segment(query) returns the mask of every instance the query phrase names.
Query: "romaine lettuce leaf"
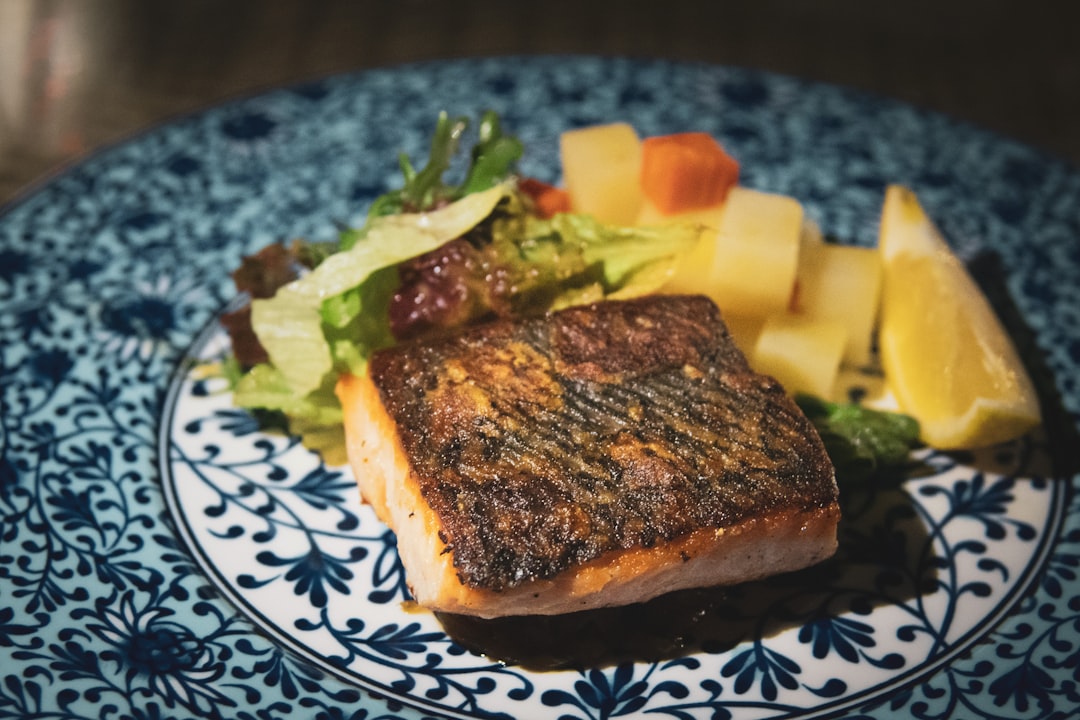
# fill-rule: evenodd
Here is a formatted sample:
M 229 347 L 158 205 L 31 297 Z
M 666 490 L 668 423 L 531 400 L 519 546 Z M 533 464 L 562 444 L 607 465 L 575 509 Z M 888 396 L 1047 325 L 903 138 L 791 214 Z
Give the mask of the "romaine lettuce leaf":
M 579 247 L 587 264 L 601 266 L 605 297 L 609 299 L 630 298 L 658 291 L 672 276 L 680 256 L 691 248 L 701 237 L 704 228 L 696 224 L 684 223 L 650 227 L 616 227 L 604 225 L 588 215 L 572 214 L 557 214 L 551 221 L 553 227 L 568 243 Z
M 239 378 L 233 388 L 233 401 L 238 406 L 277 413 L 285 417 L 289 433 L 299 436 L 306 447 L 319 452 L 327 463 L 335 465 L 346 462 L 344 448 L 343 411 L 334 391 L 334 382 L 329 378 L 316 390 L 303 396 L 296 395 L 284 380 L 280 372 L 270 364 L 261 364 L 254 367 Z
M 278 290 L 273 298 L 252 301 L 252 325 L 273 366 L 291 393 L 300 398 L 315 390 L 334 369 L 333 349 L 324 331 L 323 306 L 327 301 L 341 303 L 339 296 L 351 294 L 353 318 L 363 315 L 365 295 L 360 288 L 380 270 L 392 267 L 409 258 L 437 247 L 465 233 L 488 216 L 509 191 L 508 185 L 500 184 L 485 191 L 471 194 L 439 209 L 422 213 L 392 215 L 376 218 L 366 227 L 363 238 L 347 250 L 329 256 L 310 273 Z M 362 346 L 364 338 L 354 338 Z

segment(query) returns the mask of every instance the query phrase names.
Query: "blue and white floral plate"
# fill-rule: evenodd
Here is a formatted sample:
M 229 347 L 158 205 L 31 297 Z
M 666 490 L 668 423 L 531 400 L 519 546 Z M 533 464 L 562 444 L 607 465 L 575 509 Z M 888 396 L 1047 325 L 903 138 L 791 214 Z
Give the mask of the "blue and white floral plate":
M 1071 716 L 1080 702 L 1080 509 L 1076 501 L 1075 449 L 1057 438 L 1075 433 L 1080 391 L 1080 172 L 1016 144 L 897 103 L 747 70 L 661 62 L 587 58 L 517 58 L 459 61 L 364 72 L 254 96 L 176 121 L 88 159 L 0 212 L 0 717 L 129 718 L 582 718 L 1043 718 Z M 261 433 L 207 369 L 226 349 L 215 318 L 233 297 L 229 272 L 243 254 L 288 237 L 332 238 L 341 224 L 358 224 L 370 199 L 398 181 L 397 153 L 423 157 L 438 110 L 475 116 L 493 107 L 526 143 L 525 173 L 556 182 L 558 133 L 571 126 L 626 119 L 644 135 L 692 129 L 713 132 L 742 161 L 744 184 L 796 196 L 831 237 L 872 245 L 885 183 L 910 184 L 963 254 L 992 251 L 1003 260 L 1008 290 L 1055 382 L 1060 412 L 1047 432 L 977 456 L 922 453 L 923 471 L 900 484 L 847 492 L 838 558 L 808 571 L 723 592 L 685 594 L 626 612 L 514 625 L 447 623 L 410 606 L 392 535 L 361 505 L 348 471 L 326 466 L 287 437 Z M 593 660 L 581 669 L 533 670 L 537 651 Z M 529 662 L 505 664 L 468 649 L 485 632 L 491 645 Z M 1070 471 L 1047 471 L 1047 456 L 1065 459 Z

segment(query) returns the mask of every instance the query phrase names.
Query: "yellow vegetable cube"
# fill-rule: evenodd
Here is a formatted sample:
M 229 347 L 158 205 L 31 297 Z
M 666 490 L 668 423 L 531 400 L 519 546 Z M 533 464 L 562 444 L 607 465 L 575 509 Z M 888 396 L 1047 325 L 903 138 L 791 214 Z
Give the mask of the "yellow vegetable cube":
M 877 318 L 882 279 L 882 267 L 877 249 L 824 243 L 805 242 L 801 250 L 797 280 L 796 306 L 799 313 L 809 318 L 838 321 L 848 329 L 848 339 L 843 358 L 845 362 L 856 365 L 865 365 L 871 362 L 872 337 Z
M 750 358 L 751 366 L 759 372 L 771 375 L 781 382 L 790 394 L 807 393 L 826 399 L 832 398 L 847 338 L 847 330 L 840 322 L 829 320 L 816 320 L 789 314 L 778 314 L 767 318 L 759 333 Z
M 729 193 L 721 212 L 718 232 L 706 232 L 702 245 L 682 260 L 666 290 L 673 292 L 699 292 L 710 296 L 723 311 L 741 315 L 761 316 L 785 311 L 788 307 L 794 286 L 803 224 L 803 209 L 794 198 L 735 186 Z
M 755 345 L 765 322 L 765 317 L 723 313 L 722 318 L 736 346 L 749 358 L 752 354 Z
M 642 201 L 640 185 L 641 141 L 633 127 L 624 122 L 565 131 L 560 138 L 560 151 L 564 185 L 570 197 L 573 211 L 592 215 L 601 222 L 617 225 L 632 225 L 636 222 Z

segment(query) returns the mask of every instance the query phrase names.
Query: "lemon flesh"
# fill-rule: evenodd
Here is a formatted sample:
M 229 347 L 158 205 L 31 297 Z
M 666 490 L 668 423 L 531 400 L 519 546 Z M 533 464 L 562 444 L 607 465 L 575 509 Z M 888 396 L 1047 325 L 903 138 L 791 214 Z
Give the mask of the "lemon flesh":
M 1039 411 L 1036 393 L 1011 341 L 982 292 L 909 189 L 893 185 L 887 189 L 882 214 L 879 244 L 883 266 L 882 316 L 879 337 L 882 363 L 888 383 L 901 409 L 919 420 L 923 442 L 939 449 L 975 448 L 1013 440 L 1039 424 Z

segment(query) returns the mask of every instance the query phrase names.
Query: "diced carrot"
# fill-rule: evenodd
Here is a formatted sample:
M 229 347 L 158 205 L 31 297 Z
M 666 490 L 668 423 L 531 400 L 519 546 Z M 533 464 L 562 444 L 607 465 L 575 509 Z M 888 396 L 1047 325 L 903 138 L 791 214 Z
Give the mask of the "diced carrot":
M 519 188 L 533 199 L 538 213 L 542 218 L 549 218 L 560 212 L 569 212 L 571 207 L 570 197 L 567 191 L 533 178 L 524 178 L 518 183 Z
M 723 202 L 730 188 L 738 183 L 739 163 L 728 154 L 712 136 L 703 132 L 687 132 L 646 138 L 642 144 L 641 186 L 644 196 L 662 213 L 669 214 L 712 206 Z

